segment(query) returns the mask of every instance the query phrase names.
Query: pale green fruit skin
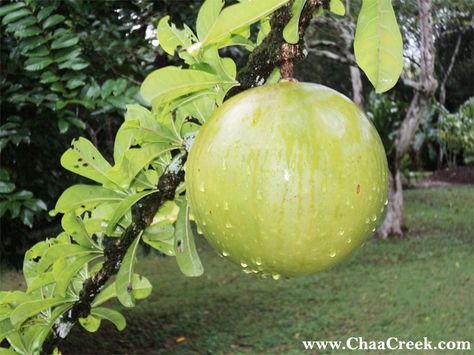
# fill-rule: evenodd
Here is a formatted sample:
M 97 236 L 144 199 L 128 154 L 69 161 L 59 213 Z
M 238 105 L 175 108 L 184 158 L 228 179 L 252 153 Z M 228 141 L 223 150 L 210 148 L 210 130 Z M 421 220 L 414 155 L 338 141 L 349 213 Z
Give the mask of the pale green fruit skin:
M 375 129 L 358 107 L 346 97 L 329 88 L 316 84 L 287 82 L 250 89 L 226 101 L 202 127 L 191 149 L 186 169 L 187 194 L 191 209 L 199 227 L 212 246 L 233 262 L 247 266 L 243 271 L 270 274 L 277 278 L 281 275 L 290 276 L 314 273 L 337 264 L 366 240 L 378 223 L 387 199 L 388 178 L 387 161 L 382 143 Z

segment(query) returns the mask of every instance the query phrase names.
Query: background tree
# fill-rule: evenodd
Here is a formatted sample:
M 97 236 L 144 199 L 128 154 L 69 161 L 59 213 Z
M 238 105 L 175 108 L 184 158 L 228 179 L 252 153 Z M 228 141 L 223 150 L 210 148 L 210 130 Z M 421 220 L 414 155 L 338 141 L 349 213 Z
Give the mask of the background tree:
M 1 226 L 0 255 L 2 261 L 19 266 L 27 248 L 37 241 L 57 232 L 59 221 L 48 216 L 45 211 L 52 208 L 59 193 L 79 179 L 64 172 L 59 163 L 60 157 L 75 136 L 85 132 L 94 144 L 102 150 L 108 159 L 112 157 L 114 137 L 127 103 L 141 102 L 138 94 L 138 85 L 151 70 L 175 61 L 156 46 L 156 30 L 151 24 L 164 14 L 171 14 L 180 23 L 189 20 L 194 14 L 198 1 L 179 2 L 178 7 L 170 1 L 117 1 L 109 2 L 87 1 L 30 0 L 24 2 L 6 1 L 0 13 L 2 20 L 0 84 L 2 93 L 0 100 L 2 122 L 0 137 L 2 168 L 0 175 L 0 208 Z

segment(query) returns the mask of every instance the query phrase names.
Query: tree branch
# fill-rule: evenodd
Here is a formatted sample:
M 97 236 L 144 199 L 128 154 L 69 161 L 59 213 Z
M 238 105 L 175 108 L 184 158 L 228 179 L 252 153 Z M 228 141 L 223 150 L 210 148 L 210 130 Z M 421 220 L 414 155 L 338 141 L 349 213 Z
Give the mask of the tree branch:
M 451 73 L 458 55 L 462 39 L 463 32 L 462 32 L 458 35 L 453 54 L 452 54 L 450 62 L 443 78 L 440 84 L 440 90 L 439 101 L 443 106 L 445 105 L 446 97 L 446 87 L 447 81 Z
M 323 4 L 321 0 L 307 0 L 300 17 L 299 30 L 300 41 L 296 44 L 288 44 L 283 37 L 283 30 L 285 26 L 291 18 L 291 5 L 292 1 L 275 12 L 270 21 L 271 27 L 270 32 L 262 42 L 250 55 L 247 64 L 238 72 L 237 79 L 241 86 L 234 87 L 227 96 L 229 97 L 253 87 L 263 84 L 264 81 L 271 73 L 276 66 L 281 68 L 283 78 L 290 78 L 293 74 L 293 63 L 297 60 L 304 58 L 304 33 L 310 22 L 313 14 L 316 9 Z
M 150 225 L 155 215 L 159 209 L 166 201 L 174 199 L 176 189 L 184 179 L 184 172 L 182 168 L 188 155 L 183 154 L 179 159 L 170 164 L 165 172 L 160 178 L 158 182 L 158 192 L 145 197 L 136 205 L 132 209 L 132 223 L 123 233 L 119 240 L 114 243 L 107 246 L 104 251 L 105 261 L 99 272 L 85 281 L 79 296 L 79 300 L 75 302 L 71 310 L 61 316 L 58 322 L 54 325 L 53 330 L 49 337 L 44 343 L 42 353 L 49 354 L 53 353 L 53 351 L 68 334 L 78 319 L 89 315 L 92 302 L 102 289 L 110 278 L 117 273 L 127 250 L 132 243 L 140 233 Z
M 42 354 L 51 354 L 54 350 L 69 333 L 79 318 L 87 317 L 90 313 L 92 302 L 112 276 L 118 272 L 122 261 L 129 247 L 142 231 L 149 226 L 158 210 L 166 201 L 174 199 L 176 190 L 180 183 L 184 181 L 184 172 L 183 168 L 188 154 L 183 154 L 180 158 L 169 166 L 158 182 L 158 191 L 145 197 L 132 207 L 132 223 L 115 243 L 106 246 L 104 251 L 105 261 L 99 272 L 84 282 L 79 298 L 68 312 L 62 315 L 55 324 L 52 332 L 43 345 Z M 262 83 L 270 74 L 276 66 L 281 66 L 283 77 L 291 77 L 293 73 L 293 62 L 304 57 L 303 50 L 303 36 L 306 28 L 309 24 L 314 10 L 322 4 L 321 0 L 308 0 L 301 14 L 299 27 L 300 43 L 293 45 L 289 44 L 284 41 L 282 33 L 285 26 L 291 18 L 291 5 L 289 4 L 276 12 L 271 19 L 271 31 L 261 44 L 252 52 L 246 65 L 238 74 L 237 79 L 241 84 L 237 89 L 227 95 L 228 98 L 244 90 Z

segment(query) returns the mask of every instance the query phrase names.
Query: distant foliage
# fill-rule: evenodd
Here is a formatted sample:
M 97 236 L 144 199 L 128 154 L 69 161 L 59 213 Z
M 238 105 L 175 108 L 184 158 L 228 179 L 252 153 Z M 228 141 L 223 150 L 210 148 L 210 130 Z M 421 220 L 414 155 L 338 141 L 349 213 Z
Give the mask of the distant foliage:
M 444 114 L 441 118 L 439 129 L 439 136 L 441 141 L 445 146 L 448 153 L 448 160 L 451 165 L 455 164 L 457 155 L 463 154 L 464 163 L 469 164 L 474 163 L 474 97 L 472 97 L 460 106 L 457 112 Z
M 112 151 L 113 135 L 118 125 L 117 117 L 123 115 L 127 103 L 141 102 L 137 84 L 152 67 L 156 56 L 145 40 L 143 24 L 137 25 L 129 20 L 134 16 L 138 18 L 149 17 L 153 9 L 147 6 L 141 7 L 131 4 L 116 8 L 110 3 L 46 0 L 48 1 L 29 0 L 16 2 L 4 2 L 0 8 L 2 32 L 0 50 L 2 66 L 0 73 L 2 123 L 0 127 L 0 150 L 4 175 L 8 177 L 8 191 L 2 191 L 0 198 L 2 205 L 2 236 L 0 244 L 0 253 L 4 262 L 17 263 L 35 234 L 30 232 L 30 227 L 47 225 L 46 205 L 50 206 L 62 189 L 72 182 L 59 168 L 59 155 L 70 142 L 71 138 L 86 129 L 97 144 Z M 133 26 L 140 27 L 140 31 L 130 33 Z

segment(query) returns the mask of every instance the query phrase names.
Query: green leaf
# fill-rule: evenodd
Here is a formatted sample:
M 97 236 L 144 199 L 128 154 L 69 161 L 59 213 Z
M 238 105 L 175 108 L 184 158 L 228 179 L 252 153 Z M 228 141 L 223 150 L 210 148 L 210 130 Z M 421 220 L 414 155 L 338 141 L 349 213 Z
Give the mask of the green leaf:
M 122 262 L 115 281 L 116 291 L 117 297 L 123 306 L 127 307 L 133 307 L 135 304 L 135 298 L 132 293 L 133 289 L 133 273 L 136 261 L 136 254 L 141 237 L 140 234 L 135 240 L 128 249 Z
M 6 29 L 6 32 L 13 32 L 26 28 L 31 25 L 36 24 L 37 22 L 36 18 L 32 16 L 27 16 L 18 21 L 14 23 L 9 24 Z
M 365 73 L 378 93 L 386 91 L 393 87 L 397 82 L 403 67 L 403 46 L 402 39 L 393 8 L 392 9 L 391 0 L 364 0 L 358 19 L 354 43 L 354 50 L 356 59 L 358 64 Z
M 9 193 L 15 190 L 15 184 L 10 182 L 0 181 L 0 193 Z
M 119 312 L 115 310 L 109 308 L 101 307 L 96 307 L 98 308 L 93 308 L 91 311 L 91 315 L 92 315 L 97 318 L 107 320 L 111 322 L 116 326 L 117 330 L 122 331 L 126 326 L 126 321 L 123 315 Z
M 295 0 L 293 4 L 291 12 L 292 12 L 292 16 L 290 20 L 283 30 L 283 36 L 286 42 L 293 44 L 299 43 L 299 22 L 301 14 L 307 0 Z
M 213 43 L 217 43 L 227 38 L 233 33 L 258 21 L 262 18 L 270 14 L 288 2 L 288 0 L 249 0 L 225 8 L 219 15 L 212 27 L 210 29 L 206 37 L 203 41 L 204 46 Z
M 132 279 L 132 287 L 133 289 L 132 294 L 135 299 L 143 299 L 147 297 L 151 294 L 152 290 L 152 285 L 146 277 L 139 275 L 135 273 Z M 116 288 L 115 282 L 110 284 L 99 293 L 91 305 L 93 308 L 98 306 L 104 303 L 113 298 L 117 297 Z
M 74 244 L 57 244 L 50 247 L 43 256 L 39 262 L 38 269 L 39 272 L 46 270 L 53 264 L 59 260 L 63 258 L 74 257 L 78 257 L 90 254 L 100 255 L 103 252 L 87 248 Z
M 27 293 L 31 293 L 39 288 L 46 286 L 55 282 L 54 276 L 53 272 L 43 272 L 36 277 L 32 279 L 28 286 Z
M 62 134 L 66 133 L 69 129 L 70 125 L 69 122 L 61 118 L 58 121 L 58 129 L 61 134 Z
M 194 236 L 189 220 L 189 207 L 186 201 L 177 201 L 177 202 L 180 209 L 177 220 L 176 225 L 175 248 L 176 260 L 181 271 L 187 276 L 193 277 L 202 275 L 203 271 L 203 267 L 195 247 Z
M 135 273 L 133 276 L 132 285 L 133 290 L 132 293 L 134 298 L 137 299 L 143 299 L 148 297 L 151 293 L 153 288 L 150 282 L 145 276 L 139 275 Z
M 31 15 L 31 11 L 25 8 L 22 8 L 15 11 L 10 12 L 2 19 L 2 23 L 5 25 L 12 23 L 28 15 Z
M 15 331 L 15 329 L 11 322 L 9 318 L 7 318 L 0 321 L 0 343 L 4 339 L 10 334 Z M 1 355 L 1 351 L 0 353 Z
M 23 265 L 23 273 L 28 286 L 31 281 L 35 278 L 40 274 L 39 267 L 38 263 L 46 252 L 49 246 L 45 241 L 40 241 L 30 248 L 25 254 Z
M 177 47 L 182 47 L 186 50 L 192 43 L 191 39 L 194 35 L 190 29 L 186 28 L 182 30 L 176 28 L 176 27 L 173 23 L 169 24 L 169 16 L 165 16 L 159 21 L 157 29 L 157 38 L 160 45 L 167 54 L 173 55 Z
M 75 35 L 71 34 L 67 34 L 57 39 L 52 42 L 51 47 L 53 49 L 58 49 L 70 47 L 75 45 L 79 42 L 79 38 Z
M 199 40 L 204 40 L 204 39 L 215 22 L 224 5 L 224 0 L 206 0 L 201 6 L 197 17 L 196 26 L 196 30 Z
M 41 33 L 41 29 L 37 26 L 31 26 L 25 29 L 19 30 L 15 32 L 15 37 L 19 39 L 22 39 L 30 37 L 35 36 Z
M 276 67 L 270 74 L 267 79 L 265 83 L 266 84 L 271 84 L 276 83 L 280 80 L 281 76 L 280 71 L 278 67 Z
M 25 70 L 30 71 L 36 71 L 41 70 L 49 66 L 53 62 L 51 58 L 49 57 L 32 57 L 25 61 L 24 66 L 25 64 Z
M 27 56 L 32 57 L 44 57 L 50 54 L 47 47 L 45 46 L 40 46 L 34 50 L 26 53 Z
M 163 224 L 159 223 L 149 227 L 145 231 L 143 237 L 143 241 L 147 244 L 156 249 L 170 256 L 175 256 L 174 247 L 174 240 L 175 230 L 173 226 L 169 224 Z
M 72 147 L 63 154 L 61 158 L 61 165 L 68 170 L 85 177 L 103 184 L 110 182 L 106 173 L 111 167 L 110 165 L 90 141 L 82 137 L 72 142 Z
M 73 278 L 77 273 L 81 269 L 90 262 L 101 256 L 94 254 L 87 254 L 89 255 L 80 256 L 76 258 L 73 262 L 67 262 L 66 259 L 61 259 L 61 261 L 54 264 L 53 267 L 53 273 L 56 284 L 55 295 L 62 297 L 66 296 L 67 289 Z
M 107 177 L 116 184 L 124 189 L 128 188 L 133 180 L 138 174 L 143 169 L 149 165 L 159 156 L 166 151 L 164 143 L 150 143 L 138 148 L 133 148 L 126 151 L 123 157 L 118 164 L 117 164 L 107 172 Z
M 156 192 L 157 191 L 146 191 L 138 193 L 129 196 L 120 202 L 117 207 L 114 214 L 110 220 L 107 227 L 106 234 L 111 235 L 116 225 L 120 221 L 127 211 L 129 211 L 138 201 L 146 196 Z
M 27 52 L 36 48 L 46 43 L 44 38 L 40 36 L 35 36 L 22 41 L 21 42 L 18 46 L 19 49 L 22 54 L 26 54 Z
M 101 186 L 93 185 L 78 184 L 70 187 L 64 191 L 58 200 L 54 210 L 50 213 L 53 215 L 60 213 L 64 213 L 75 210 L 79 208 L 86 210 L 90 209 L 100 204 L 107 203 L 119 202 L 126 197 L 122 194 L 105 188 Z
M 343 16 L 345 15 L 345 9 L 344 5 L 341 0 L 330 0 L 330 4 L 329 5 L 330 11 L 338 15 Z
M 94 242 L 87 232 L 83 223 L 82 219 L 76 215 L 74 211 L 66 212 L 61 220 L 61 224 L 65 232 L 70 235 L 72 239 L 80 245 L 89 248 L 96 246 Z
M 15 10 L 25 7 L 25 3 L 23 2 L 16 2 L 18 3 L 13 3 L 1 6 L 0 9 L 0 17 L 2 17 Z
M 74 59 L 79 56 L 82 50 L 82 48 L 78 48 L 74 47 L 72 48 L 65 49 L 58 51 L 55 55 L 55 60 L 58 64 L 59 63 L 73 59 Z
M 26 302 L 21 304 L 14 309 L 11 314 L 10 318 L 12 325 L 17 328 L 25 321 L 29 318 L 37 314 L 46 309 L 66 303 L 74 301 L 69 299 L 63 298 L 52 298 L 50 299 L 46 299 L 35 301 Z
M 101 320 L 93 315 L 92 316 L 92 311 L 90 315 L 85 318 L 79 318 L 79 322 L 83 328 L 90 332 L 95 332 L 99 329 L 101 322 Z
M 237 84 L 233 81 L 227 81 L 223 80 L 217 76 L 203 71 L 188 69 L 181 69 L 173 66 L 169 66 L 164 68 L 156 70 L 147 76 L 142 84 L 140 91 L 143 98 L 148 101 L 158 104 L 163 103 L 200 90 L 213 87 L 224 84 Z
M 64 21 L 65 19 L 65 17 L 61 15 L 52 15 L 43 22 L 43 28 L 46 29 L 54 26 Z
M 42 7 L 41 8 L 37 15 L 38 20 L 41 22 L 46 18 L 51 15 L 53 11 L 58 7 L 53 5 L 52 6 L 48 6 Z
M 271 29 L 270 21 L 266 18 L 265 18 L 260 21 L 260 28 L 257 36 L 256 45 L 260 45 L 269 33 L 270 33 Z

